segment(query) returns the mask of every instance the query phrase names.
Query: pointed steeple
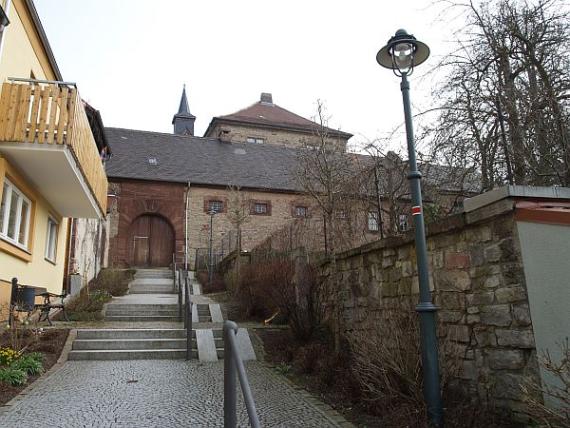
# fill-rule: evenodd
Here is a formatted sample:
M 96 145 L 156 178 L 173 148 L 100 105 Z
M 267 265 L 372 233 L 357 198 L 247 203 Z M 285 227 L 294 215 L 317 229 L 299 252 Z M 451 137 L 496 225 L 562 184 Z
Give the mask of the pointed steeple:
M 194 124 L 196 117 L 190 113 L 186 92 L 184 84 L 178 112 L 174 116 L 172 122 L 174 126 L 174 133 L 180 135 L 194 135 Z

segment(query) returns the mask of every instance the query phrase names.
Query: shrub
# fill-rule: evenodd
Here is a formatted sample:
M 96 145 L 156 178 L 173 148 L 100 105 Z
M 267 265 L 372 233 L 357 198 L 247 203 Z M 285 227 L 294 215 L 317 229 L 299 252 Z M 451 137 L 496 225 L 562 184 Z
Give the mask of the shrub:
M 199 271 L 196 275 L 196 280 L 201 284 L 203 293 L 206 294 L 222 292 L 226 290 L 225 284 L 223 279 L 221 275 L 215 272 L 212 275 L 212 283 L 210 286 L 209 280 L 209 276 L 207 271 Z
M 0 383 L 8 384 L 14 386 L 19 386 L 24 385 L 27 381 L 28 376 L 27 376 L 26 372 L 15 368 L 9 367 L 4 368 L 0 368 Z
M 125 295 L 128 291 L 128 285 L 133 280 L 135 271 L 129 269 L 125 270 L 113 269 L 102 269 L 99 273 L 96 279 L 92 280 L 88 288 L 93 291 L 98 290 L 105 293 L 110 296 L 120 296 Z
M 570 349 L 568 338 L 559 345 L 560 360 L 553 359 L 550 352 L 546 351 L 541 357 L 539 362 L 542 367 L 549 375 L 551 379 L 549 384 L 542 385 L 534 379 L 528 379 L 526 383 L 521 386 L 524 401 L 527 406 L 526 410 L 529 415 L 538 426 L 551 427 L 566 427 L 570 426 Z
M 16 360 L 17 360 L 20 355 L 20 353 L 11 348 L 7 347 L 4 347 L 0 348 L 0 366 L 9 366 Z
M 38 359 L 31 355 L 23 355 L 18 359 L 13 362 L 10 366 L 10 368 L 23 371 L 29 375 L 40 375 L 43 371 L 43 365 L 41 361 L 42 360 L 38 361 Z

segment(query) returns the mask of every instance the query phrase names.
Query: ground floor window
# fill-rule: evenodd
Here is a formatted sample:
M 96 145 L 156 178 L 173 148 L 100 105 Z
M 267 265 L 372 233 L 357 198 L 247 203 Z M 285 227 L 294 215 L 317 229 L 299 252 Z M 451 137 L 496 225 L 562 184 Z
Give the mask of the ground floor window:
M 2 200 L 0 206 L 0 238 L 1 238 L 19 247 L 26 249 L 28 248 L 28 239 L 30 224 L 31 202 L 19 189 L 6 178 L 5 178 L 3 186 Z
M 379 223 L 378 212 L 374 211 L 369 211 L 368 214 L 368 230 L 371 232 L 378 232 L 379 230 Z
M 308 208 L 305 206 L 295 206 L 295 217 L 304 218 L 308 217 Z
M 46 241 L 45 258 L 51 262 L 55 263 L 56 259 L 57 241 L 58 233 L 58 226 L 57 222 L 50 217 L 48 217 L 47 234 Z
M 208 211 L 211 212 L 220 213 L 222 212 L 224 208 L 223 205 L 223 201 L 215 200 L 210 200 L 208 204 Z

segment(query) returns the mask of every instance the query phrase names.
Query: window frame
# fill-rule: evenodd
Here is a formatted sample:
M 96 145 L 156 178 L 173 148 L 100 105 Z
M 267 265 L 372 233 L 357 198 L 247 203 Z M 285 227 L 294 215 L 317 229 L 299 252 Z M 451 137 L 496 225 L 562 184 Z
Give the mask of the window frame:
M 220 199 L 212 199 L 207 201 L 207 212 L 215 211 L 216 215 L 217 214 L 224 212 L 224 201 Z M 213 204 L 218 204 L 220 205 L 220 209 L 218 210 L 214 210 L 212 207 Z
M 410 230 L 409 217 L 408 215 L 404 213 L 400 213 L 398 216 L 398 230 L 401 232 L 406 232 Z M 405 223 L 405 228 L 401 226 Z M 401 221 L 405 219 L 405 221 Z
M 246 142 L 250 144 L 264 144 L 265 142 L 265 138 L 249 136 L 247 137 L 246 138 Z
M 306 205 L 297 205 L 297 204 L 293 206 L 293 216 L 296 218 L 308 218 L 309 216 L 309 207 Z M 298 210 L 300 209 L 303 209 L 304 211 L 304 215 L 299 214 Z
M 55 264 L 57 259 L 57 252 L 59 232 L 59 221 L 58 223 L 52 215 L 48 215 L 47 219 L 46 242 L 45 250 L 44 255 L 45 260 Z M 50 258 L 51 236 L 51 225 L 55 226 L 55 237 L 53 241 L 53 258 Z
M 272 204 L 270 200 L 250 200 L 250 215 L 261 216 L 271 216 L 272 212 Z M 264 205 L 265 207 L 265 211 L 261 212 L 256 210 L 258 205 Z
M 368 232 L 373 233 L 379 233 L 380 229 L 380 225 L 379 216 L 378 212 L 373 210 L 369 210 L 367 214 L 367 228 Z M 371 222 L 373 221 L 375 225 L 371 228 Z
M 4 176 L 2 185 L 4 189 L 2 193 L 2 200 L 6 201 L 3 209 L 2 224 L 0 224 L 0 238 L 12 245 L 27 252 L 30 252 L 30 243 L 33 202 L 27 197 L 25 193 L 6 176 Z M 9 236 L 10 211 L 12 207 L 12 196 L 14 192 L 18 197 L 17 201 L 16 216 L 14 227 L 14 238 Z M 21 230 L 22 210 L 25 201 L 28 207 L 26 213 L 24 239 L 22 244 L 19 240 Z

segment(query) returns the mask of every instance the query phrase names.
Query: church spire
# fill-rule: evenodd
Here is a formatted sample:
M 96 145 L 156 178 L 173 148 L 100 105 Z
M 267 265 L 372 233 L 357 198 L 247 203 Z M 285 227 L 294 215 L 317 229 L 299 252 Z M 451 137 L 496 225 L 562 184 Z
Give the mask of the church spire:
M 195 116 L 190 113 L 186 92 L 184 84 L 178 111 L 174 116 L 172 122 L 174 126 L 174 133 L 180 135 L 194 135 L 194 128 Z

